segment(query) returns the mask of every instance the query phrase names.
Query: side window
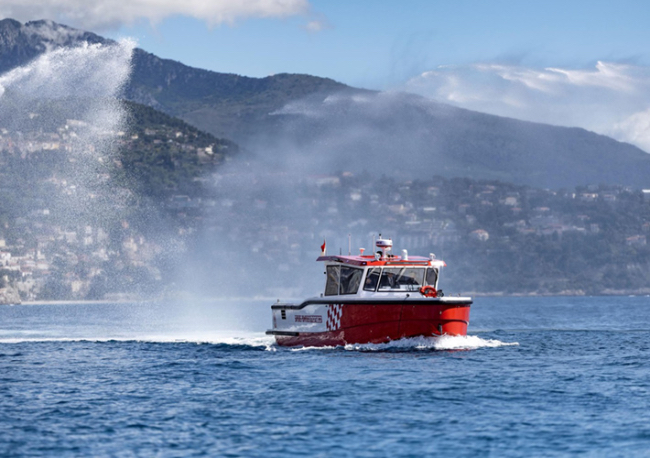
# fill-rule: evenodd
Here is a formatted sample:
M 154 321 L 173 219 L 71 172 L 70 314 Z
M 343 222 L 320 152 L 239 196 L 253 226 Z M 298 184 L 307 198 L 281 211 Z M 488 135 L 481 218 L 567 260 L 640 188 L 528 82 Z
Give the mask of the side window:
M 368 271 L 363 289 L 366 291 L 375 291 L 379 281 L 381 269 L 377 268 L 373 268 Z
M 331 266 L 327 266 L 326 275 L 327 273 L 327 278 L 324 296 L 329 296 L 343 294 L 356 294 L 359 288 L 363 272 L 363 269 L 345 266 L 333 265 Z
M 327 278 L 325 290 L 325 296 L 337 295 L 339 290 L 339 283 L 340 271 L 339 266 L 327 266 Z
M 347 266 L 342 266 L 340 269 L 340 294 L 356 294 L 359 288 L 363 271 L 362 269 L 349 267 Z
M 426 279 L 426 283 L 427 285 L 436 286 L 436 284 L 438 276 L 438 270 L 434 268 L 427 268 Z

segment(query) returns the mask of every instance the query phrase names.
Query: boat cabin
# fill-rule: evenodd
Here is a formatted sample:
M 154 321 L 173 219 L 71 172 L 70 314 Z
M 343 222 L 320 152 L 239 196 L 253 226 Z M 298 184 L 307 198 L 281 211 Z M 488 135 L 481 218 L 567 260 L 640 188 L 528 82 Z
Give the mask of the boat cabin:
M 377 247 L 382 249 L 372 256 L 363 255 L 363 248 L 359 255 L 320 256 L 317 261 L 324 261 L 326 269 L 326 282 L 324 296 L 353 295 L 364 297 L 374 297 L 388 293 L 397 296 L 415 292 L 425 294 L 423 288 L 427 287 L 435 297 L 438 290 L 439 270 L 445 265 L 444 261 L 437 260 L 432 253 L 429 258 L 421 257 L 409 257 L 405 249 L 401 257 L 390 254 L 392 241 L 380 239 L 377 243 Z

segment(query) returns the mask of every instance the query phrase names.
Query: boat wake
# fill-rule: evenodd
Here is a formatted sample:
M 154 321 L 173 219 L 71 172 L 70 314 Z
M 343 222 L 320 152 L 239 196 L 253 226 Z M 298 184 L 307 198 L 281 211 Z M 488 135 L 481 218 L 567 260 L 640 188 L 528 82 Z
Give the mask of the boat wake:
M 486 339 L 476 336 L 453 336 L 446 335 L 439 337 L 426 337 L 422 336 L 402 339 L 380 344 L 349 344 L 342 347 L 304 347 L 291 349 L 292 351 L 345 349 L 347 351 L 376 351 L 380 352 L 385 351 L 431 351 L 464 350 L 472 350 L 482 348 L 493 348 L 507 346 L 519 346 L 518 342 L 504 342 L 494 339 Z
M 337 350 L 342 351 L 375 352 L 472 350 L 482 348 L 494 348 L 506 346 L 518 346 L 518 342 L 504 342 L 494 339 L 486 339 L 476 336 L 465 336 L 419 337 L 407 338 L 380 344 L 349 344 L 344 346 L 306 347 L 281 347 L 277 346 L 273 337 L 260 333 L 250 333 L 235 332 L 214 334 L 210 333 L 202 334 L 112 336 L 92 337 L 88 336 L 70 337 L 61 337 L 37 335 L 29 335 L 5 337 L 0 337 L 0 344 L 10 344 L 46 342 L 85 342 L 96 343 L 119 342 L 168 343 L 180 344 L 185 343 L 194 344 L 221 345 L 229 347 L 247 347 L 269 351 L 310 351 L 314 350 L 325 351 Z
M 261 333 L 256 333 L 244 334 L 240 333 L 201 334 L 155 335 L 111 336 L 93 337 L 88 336 L 70 337 L 52 337 L 40 335 L 29 336 L 29 335 L 5 337 L 0 337 L 0 344 L 7 344 L 61 342 L 79 342 L 100 343 L 115 342 L 166 343 L 210 344 L 215 345 L 251 347 L 263 348 L 270 351 L 274 351 L 276 347 L 274 338 Z

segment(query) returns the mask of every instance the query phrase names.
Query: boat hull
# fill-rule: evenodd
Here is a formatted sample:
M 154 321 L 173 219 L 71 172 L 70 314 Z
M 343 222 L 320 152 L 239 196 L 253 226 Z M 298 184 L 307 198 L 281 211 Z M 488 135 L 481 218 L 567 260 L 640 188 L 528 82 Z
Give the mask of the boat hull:
M 333 346 L 350 344 L 383 343 L 408 337 L 445 335 L 467 335 L 470 307 L 472 302 L 470 298 L 430 298 L 432 299 L 383 301 L 353 301 L 329 302 L 321 300 L 307 301 L 301 305 L 281 304 L 272 306 L 274 326 L 267 334 L 275 335 L 277 344 L 283 346 Z

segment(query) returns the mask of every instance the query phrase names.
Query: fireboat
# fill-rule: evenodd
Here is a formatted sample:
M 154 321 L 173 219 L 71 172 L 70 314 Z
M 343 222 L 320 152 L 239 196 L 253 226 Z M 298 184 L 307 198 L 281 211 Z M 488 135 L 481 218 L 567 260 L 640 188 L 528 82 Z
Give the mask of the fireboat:
M 310 298 L 299 304 L 277 303 L 271 306 L 273 327 L 265 333 L 274 336 L 279 346 L 335 346 L 351 344 L 383 343 L 404 338 L 422 336 L 467 335 L 472 297 L 446 297 L 439 286 L 440 270 L 447 264 L 432 254 L 427 257 L 409 256 L 407 250 L 402 250 L 402 256 L 392 255 L 392 240 L 381 238 L 381 234 L 375 244 L 378 250 L 372 255 L 365 255 L 362 247 L 358 255 L 326 255 L 326 242 L 321 246 L 322 254 L 317 260 L 325 263 L 326 280 L 324 293 L 318 297 Z

